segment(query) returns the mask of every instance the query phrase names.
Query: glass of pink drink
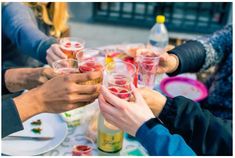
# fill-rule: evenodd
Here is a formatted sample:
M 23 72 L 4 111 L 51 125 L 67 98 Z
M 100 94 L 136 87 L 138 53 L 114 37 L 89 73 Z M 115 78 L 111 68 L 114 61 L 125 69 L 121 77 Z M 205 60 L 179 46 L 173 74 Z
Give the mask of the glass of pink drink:
M 52 68 L 53 67 L 55 72 L 59 74 L 66 74 L 75 73 L 79 73 L 79 65 L 77 60 L 71 59 L 62 59 L 57 61 L 56 61 L 52 64 Z
M 142 86 L 147 87 L 153 89 L 155 84 L 156 77 L 156 73 L 159 62 L 159 54 L 156 50 L 152 49 L 140 49 L 138 50 L 137 51 L 137 60 L 139 67 L 139 85 Z
M 86 48 L 82 50 L 83 54 L 81 57 L 80 53 L 76 54 L 76 59 L 80 61 L 89 60 L 89 59 L 92 60 L 96 60 L 96 58 L 98 58 L 99 53 L 100 55 L 100 50 L 98 49 L 88 48 Z
M 82 58 L 83 52 L 83 50 L 85 45 L 85 41 L 79 38 L 73 37 L 64 37 L 66 38 L 61 38 L 59 41 L 60 48 L 64 53 L 65 54 L 66 54 L 68 58 L 76 59 L 76 55 L 79 54 Z
M 117 62 L 112 62 L 106 65 L 105 70 L 105 84 L 112 94 L 116 95 L 118 97 L 127 101 L 130 101 L 131 95 L 132 94 L 131 85 L 133 82 L 136 70 L 136 67 L 132 64 L 121 61 L 115 61 Z

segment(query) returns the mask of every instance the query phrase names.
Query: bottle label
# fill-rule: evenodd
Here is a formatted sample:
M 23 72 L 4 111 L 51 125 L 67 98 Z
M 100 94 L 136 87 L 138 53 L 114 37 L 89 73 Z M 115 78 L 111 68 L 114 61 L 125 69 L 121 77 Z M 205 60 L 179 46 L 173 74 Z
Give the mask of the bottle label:
M 121 131 L 118 132 L 113 134 L 105 133 L 99 130 L 98 133 L 98 140 L 97 142 L 98 148 L 105 152 L 117 152 L 121 150 L 123 142 L 123 132 Z

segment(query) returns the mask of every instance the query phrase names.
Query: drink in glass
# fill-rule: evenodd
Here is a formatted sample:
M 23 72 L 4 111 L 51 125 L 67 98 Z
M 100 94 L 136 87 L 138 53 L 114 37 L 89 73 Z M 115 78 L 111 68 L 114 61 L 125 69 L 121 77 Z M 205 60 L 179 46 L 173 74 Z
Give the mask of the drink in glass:
M 53 67 L 55 72 L 59 74 L 64 74 L 79 73 L 78 61 L 73 59 L 62 59 L 57 61 L 56 61 L 52 64 L 52 68 Z
M 83 51 L 85 45 L 85 41 L 79 38 L 71 37 L 64 37 L 66 38 L 61 38 L 59 41 L 60 48 L 63 52 L 63 53 L 67 55 L 68 58 L 76 59 L 76 55 L 78 54 L 80 54 L 78 55 L 82 57 L 83 53 L 82 51 Z
M 148 87 L 152 89 L 154 88 L 156 77 L 156 73 L 159 62 L 159 55 L 157 51 L 153 49 L 141 49 L 137 50 L 138 57 L 137 55 L 137 60 L 139 67 L 139 84 L 142 86 Z
M 131 84 L 133 81 L 133 74 L 134 76 L 136 70 L 134 65 L 124 62 L 121 61 L 117 62 L 112 62 L 106 65 L 105 70 L 105 79 L 104 83 L 107 88 L 108 88 L 110 92 L 118 97 L 127 101 L 130 101 L 131 95 L 132 93 L 131 88 Z M 123 139 L 123 131 L 122 131 L 113 125 L 106 121 L 102 115 L 102 114 L 99 115 L 98 126 L 98 139 L 97 141 L 98 149 L 104 152 L 113 153 L 120 151 L 122 149 Z

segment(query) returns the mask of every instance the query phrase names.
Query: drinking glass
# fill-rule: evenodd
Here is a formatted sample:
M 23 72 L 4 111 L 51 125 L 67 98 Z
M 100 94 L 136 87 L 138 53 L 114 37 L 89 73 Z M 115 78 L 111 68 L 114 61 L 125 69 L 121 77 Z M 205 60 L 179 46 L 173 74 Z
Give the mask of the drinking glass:
M 156 73 L 159 62 L 160 57 L 159 56 L 159 52 L 158 54 L 157 50 L 148 48 L 149 49 L 138 49 L 137 51 L 137 55 L 138 53 L 137 59 L 139 70 L 139 85 L 142 86 L 147 87 L 153 89 L 155 84 L 156 77 Z
M 82 58 L 83 52 L 83 50 L 85 46 L 85 41 L 82 39 L 74 37 L 64 37 L 59 40 L 60 49 L 62 50 L 64 54 L 66 54 L 68 58 L 76 59 L 76 55 L 79 54 Z
M 136 68 L 133 64 L 121 61 L 115 61 L 117 62 L 112 62 L 106 65 L 105 70 L 105 85 L 107 86 L 111 93 L 112 93 L 122 99 L 129 101 L 132 92 L 131 89 L 131 83 L 133 83 L 136 70 Z
M 72 59 L 63 59 L 56 61 L 53 63 L 52 62 L 52 67 L 53 67 L 55 72 L 61 74 L 79 73 L 79 65 L 78 60 Z
M 98 49 L 88 48 L 86 48 L 82 51 L 83 55 L 81 57 L 80 53 L 77 53 L 76 55 L 76 59 L 80 61 L 81 61 L 93 58 L 97 58 L 100 53 L 100 50 Z

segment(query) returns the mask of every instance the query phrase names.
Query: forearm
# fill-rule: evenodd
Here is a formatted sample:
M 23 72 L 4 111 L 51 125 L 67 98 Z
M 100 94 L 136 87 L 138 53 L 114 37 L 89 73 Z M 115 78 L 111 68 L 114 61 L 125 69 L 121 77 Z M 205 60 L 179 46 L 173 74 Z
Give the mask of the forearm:
M 11 92 L 15 92 L 23 90 L 28 88 L 27 87 L 31 84 L 33 83 L 29 82 L 28 82 L 34 73 L 35 71 L 35 69 L 31 68 L 18 68 L 14 69 L 8 69 L 5 73 L 4 79 L 5 81 L 6 88 Z
M 52 44 L 56 42 L 57 41 L 53 38 L 49 37 L 42 32 L 41 32 L 37 26 L 36 19 L 33 14 L 31 10 L 27 7 L 20 3 L 10 3 L 3 7 L 2 12 L 2 23 L 3 23 L 5 27 L 3 27 L 3 32 L 11 41 L 13 43 L 23 52 L 25 52 L 29 55 L 46 63 L 46 51 L 50 46 Z
M 138 130 L 136 135 L 137 139 L 148 151 L 151 156 L 157 156 L 161 155 L 168 156 L 172 156 L 195 155 L 195 154 L 192 149 L 188 146 L 180 136 L 176 134 L 172 135 L 170 133 L 166 128 L 152 119 L 142 125 Z
M 216 117 L 212 115 L 209 111 L 201 109 L 199 104 L 188 99 L 183 97 L 177 97 L 172 100 L 169 98 L 164 108 L 159 117 L 163 122 L 166 127 L 171 130 L 172 133 L 176 133 L 181 135 L 193 150 L 199 155 L 231 155 L 232 151 L 232 126 L 231 121 L 226 121 Z
M 13 99 L 14 102 L 20 117 L 21 121 L 23 122 L 35 115 L 39 114 L 40 113 L 44 112 L 44 111 L 41 105 L 37 104 L 37 95 L 36 90 L 38 89 L 34 89 L 27 92 Z
M 178 65 L 176 70 L 174 71 L 168 72 L 168 75 L 171 76 L 177 75 L 182 73 L 191 72 L 196 72 L 200 70 L 205 61 L 206 51 L 202 44 L 200 42 L 196 41 L 189 41 L 167 52 L 170 54 L 173 54 L 177 56 L 179 61 L 179 65 Z

